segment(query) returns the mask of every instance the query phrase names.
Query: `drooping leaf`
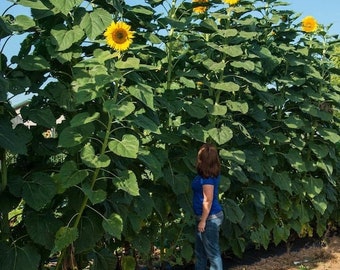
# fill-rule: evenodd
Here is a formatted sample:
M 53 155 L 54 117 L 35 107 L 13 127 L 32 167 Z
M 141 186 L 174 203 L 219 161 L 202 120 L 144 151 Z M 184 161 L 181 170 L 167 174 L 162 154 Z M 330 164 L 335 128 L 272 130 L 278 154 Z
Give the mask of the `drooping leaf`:
M 52 249 L 52 253 L 55 253 L 62 250 L 74 242 L 78 237 L 78 229 L 73 227 L 61 227 L 56 233 L 55 237 L 54 248 Z
M 228 199 L 227 199 L 224 204 L 224 209 L 226 217 L 230 222 L 237 224 L 241 223 L 244 216 L 244 214 L 240 207 L 234 200 Z
M 41 172 L 35 172 L 25 181 L 23 183 L 23 198 L 28 205 L 37 211 L 41 209 L 52 200 L 56 193 L 56 186 L 51 176 L 48 174 Z
M 123 230 L 123 221 L 120 215 L 116 214 L 117 213 L 112 213 L 109 218 L 103 220 L 102 225 L 105 231 L 112 236 L 116 238 L 121 239 L 121 234 Z
M 319 194 L 320 194 L 323 188 L 324 184 L 323 185 L 323 180 L 318 178 L 313 177 L 310 177 L 302 179 L 303 189 L 308 195 L 309 197 L 313 198 Z
M 81 158 L 83 163 L 87 166 L 91 168 L 104 168 L 109 166 L 111 161 L 109 157 L 105 154 L 102 154 L 96 155 L 93 146 L 89 143 L 87 143 L 82 149 L 80 155 Z
M 133 171 L 129 170 L 128 171 L 124 171 L 118 174 L 117 177 L 113 178 L 113 184 L 119 189 L 123 190 L 133 196 L 138 196 L 139 194 L 139 188 L 136 176 Z
M 261 224 L 259 228 L 251 232 L 251 236 L 250 237 L 251 239 L 254 243 L 262 245 L 265 249 L 267 249 L 270 242 L 270 231 Z
M 217 83 L 211 83 L 211 87 L 217 90 L 219 90 L 229 92 L 235 92 L 239 91 L 240 87 L 239 85 L 233 82 L 219 82 Z
M 83 184 L 81 188 L 85 195 L 88 197 L 92 204 L 97 204 L 102 202 L 106 199 L 107 195 L 107 192 L 101 189 L 95 190 L 88 184 L 86 183 L 87 184 Z
M 221 145 L 227 142 L 232 139 L 233 135 L 233 134 L 232 130 L 228 127 L 227 126 L 223 126 L 220 128 L 213 128 L 208 131 L 208 133 L 217 144 Z
M 138 153 L 139 145 L 139 141 L 134 135 L 130 134 L 124 134 L 121 141 L 116 139 L 109 142 L 108 146 L 110 150 L 114 153 L 119 156 L 130 158 L 136 158 Z
M 321 194 L 316 196 L 311 200 L 314 207 L 321 215 L 325 215 L 324 214 L 328 207 L 327 204 L 328 206 L 327 200 L 323 194 L 321 196 Z
M 87 112 L 83 112 L 85 113 L 80 113 L 73 117 L 70 123 L 71 125 L 71 127 L 75 127 L 80 126 L 85 124 L 90 123 L 96 120 L 100 117 L 100 114 L 97 112 L 93 113 L 93 115 L 91 115 Z
M 221 158 L 234 161 L 241 165 L 242 165 L 245 163 L 246 159 L 245 153 L 243 151 L 239 150 L 228 151 L 224 149 L 221 149 L 219 153 L 221 157 Z
M 153 101 L 154 95 L 152 89 L 150 86 L 143 84 L 137 84 L 139 85 L 129 87 L 128 89 L 129 93 L 147 106 L 151 109 L 154 110 L 154 99 Z
M 123 101 L 122 103 L 118 104 L 117 104 L 111 100 L 107 100 L 104 104 L 104 110 L 107 112 L 111 113 L 116 119 L 121 120 L 128 116 L 129 115 L 135 110 L 135 106 L 133 102 Z

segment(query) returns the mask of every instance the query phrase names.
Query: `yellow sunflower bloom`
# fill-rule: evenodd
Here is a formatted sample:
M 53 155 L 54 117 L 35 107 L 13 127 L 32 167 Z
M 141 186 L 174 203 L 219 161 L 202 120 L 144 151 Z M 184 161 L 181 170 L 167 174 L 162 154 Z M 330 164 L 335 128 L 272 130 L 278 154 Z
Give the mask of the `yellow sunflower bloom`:
M 110 26 L 109 25 L 104 33 L 105 38 L 106 36 L 106 41 L 109 46 L 114 49 L 118 51 L 122 51 L 127 50 L 130 46 L 134 37 L 134 32 L 130 30 L 130 26 L 124 22 L 112 22 Z
M 237 4 L 240 0 L 223 0 L 226 4 L 233 5 Z
M 203 5 L 199 5 L 201 4 L 210 2 L 208 1 L 210 0 L 192 0 L 193 3 L 197 3 L 198 4 L 194 4 L 193 10 L 195 13 L 199 13 L 199 14 L 203 13 L 208 9 L 208 5 L 207 4 Z
M 318 23 L 316 19 L 312 16 L 306 16 L 302 21 L 302 30 L 305 32 L 314 32 L 316 31 L 318 27 Z

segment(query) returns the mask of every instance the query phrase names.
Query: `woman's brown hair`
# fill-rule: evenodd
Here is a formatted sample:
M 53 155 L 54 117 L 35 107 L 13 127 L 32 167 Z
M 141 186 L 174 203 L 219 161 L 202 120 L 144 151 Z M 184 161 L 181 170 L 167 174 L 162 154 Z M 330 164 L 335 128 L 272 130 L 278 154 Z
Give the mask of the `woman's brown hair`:
M 203 178 L 216 177 L 220 174 L 220 167 L 221 167 L 217 149 L 211 144 L 206 143 L 201 146 L 198 152 L 196 164 L 196 169 L 198 174 L 202 176 Z

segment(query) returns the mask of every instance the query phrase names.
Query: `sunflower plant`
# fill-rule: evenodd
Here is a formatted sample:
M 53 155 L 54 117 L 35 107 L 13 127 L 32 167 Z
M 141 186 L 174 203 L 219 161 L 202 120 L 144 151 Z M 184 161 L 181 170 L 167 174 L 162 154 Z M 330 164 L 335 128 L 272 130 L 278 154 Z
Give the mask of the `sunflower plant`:
M 10 59 L 1 50 L 0 85 L 4 91 L 0 91 L 0 172 L 1 176 L 0 203 L 0 263 L 3 269 L 109 269 L 131 269 L 142 263 L 150 269 L 193 263 L 194 219 L 192 214 L 190 180 L 195 173 L 194 166 L 197 148 L 205 141 L 217 144 L 222 162 L 222 176 L 220 196 L 226 216 L 221 232 L 221 247 L 226 260 L 230 254 L 242 256 L 249 245 L 267 246 L 291 240 L 292 235 L 323 235 L 329 224 L 339 224 L 339 86 L 329 80 L 340 70 L 332 61 L 332 44 L 338 42 L 337 37 L 331 36 L 316 20 L 302 19 L 282 1 L 190 1 L 148 1 L 138 4 L 133 1 L 82 1 L 50 0 L 48 6 L 44 0 L 16 2 L 32 10 L 30 15 L 12 16 L 10 8 L 1 16 L 0 37 L 6 40 L 15 35 L 22 35 L 23 39 L 17 54 Z M 20 109 L 22 123 L 13 124 L 17 108 L 11 102 L 11 96 L 30 94 L 31 100 Z

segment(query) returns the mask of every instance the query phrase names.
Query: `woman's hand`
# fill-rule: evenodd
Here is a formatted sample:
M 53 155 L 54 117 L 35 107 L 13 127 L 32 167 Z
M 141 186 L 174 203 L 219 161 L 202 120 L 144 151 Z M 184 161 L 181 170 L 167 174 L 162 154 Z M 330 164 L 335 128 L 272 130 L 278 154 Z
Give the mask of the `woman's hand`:
M 206 224 L 206 221 L 205 220 L 201 220 L 198 224 L 198 231 L 200 232 L 204 232 Z

